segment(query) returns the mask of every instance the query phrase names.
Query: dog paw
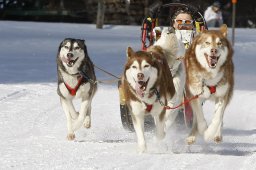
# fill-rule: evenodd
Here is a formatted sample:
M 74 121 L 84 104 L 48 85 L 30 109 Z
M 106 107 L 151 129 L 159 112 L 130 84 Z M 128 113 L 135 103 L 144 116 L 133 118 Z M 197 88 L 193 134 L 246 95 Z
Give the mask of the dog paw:
M 157 133 L 155 137 L 155 141 L 160 141 L 165 138 L 166 134 L 164 131 L 162 132 Z
M 189 145 L 194 144 L 196 140 L 196 136 L 190 136 L 186 138 L 186 143 Z
M 90 128 L 91 126 L 91 121 L 90 116 L 86 116 L 85 118 L 84 125 L 85 128 Z
M 138 145 L 137 150 L 138 153 L 141 154 L 145 152 L 147 147 L 146 148 L 146 144 L 141 144 L 143 145 Z
M 73 133 L 69 134 L 68 133 L 67 138 L 70 142 L 71 141 L 75 139 L 75 134 Z
M 214 136 L 214 141 L 217 145 L 218 144 L 222 142 L 222 136 L 217 136 L 215 138 Z

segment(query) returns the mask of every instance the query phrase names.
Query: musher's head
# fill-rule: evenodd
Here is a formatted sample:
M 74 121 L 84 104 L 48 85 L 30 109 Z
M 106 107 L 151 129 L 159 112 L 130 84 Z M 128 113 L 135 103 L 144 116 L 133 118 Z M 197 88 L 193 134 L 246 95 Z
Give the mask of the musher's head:
M 221 7 L 221 3 L 219 1 L 215 1 L 212 5 L 212 9 L 214 12 L 218 12 L 219 11 Z
M 172 15 L 171 20 L 171 25 L 177 30 L 192 30 L 194 26 L 193 25 L 194 20 L 193 19 L 193 15 L 191 11 L 187 8 L 183 8 L 179 9 Z

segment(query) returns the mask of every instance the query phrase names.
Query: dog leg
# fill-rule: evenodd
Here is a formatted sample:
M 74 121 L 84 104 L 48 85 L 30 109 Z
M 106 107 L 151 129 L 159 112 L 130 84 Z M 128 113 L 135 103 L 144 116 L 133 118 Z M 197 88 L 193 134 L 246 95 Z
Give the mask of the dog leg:
M 75 109 L 73 104 L 71 100 L 69 103 L 68 101 L 69 104 L 69 108 L 72 119 L 77 119 L 79 114 Z
M 167 109 L 165 115 L 165 128 L 166 132 L 168 128 L 169 129 L 174 123 L 177 117 L 178 113 L 179 110 L 177 109 Z M 173 107 L 177 105 L 177 96 L 176 93 L 170 101 L 168 101 L 168 106 Z
M 80 128 L 84 122 L 86 120 L 89 125 L 90 125 L 91 122 L 90 115 L 87 115 L 89 109 L 91 104 L 91 100 L 89 99 L 82 99 L 82 100 L 81 104 L 78 118 L 74 121 L 72 128 L 74 131 Z
M 203 135 L 205 131 L 207 128 L 207 124 L 205 119 L 204 116 L 202 108 L 202 105 L 200 99 L 196 99 L 192 101 L 191 102 L 191 106 L 193 110 L 193 114 L 194 113 L 196 114 L 197 122 L 197 129 L 199 133 L 199 134 Z
M 197 125 L 197 121 L 196 114 L 194 114 L 193 117 L 192 128 L 190 134 L 186 139 L 187 144 L 189 144 L 190 145 L 195 143 L 196 139 L 196 135 L 198 134 Z
M 65 102 L 67 106 L 72 119 L 77 119 L 78 117 L 78 111 L 77 113 L 73 104 L 72 100 L 66 100 L 66 102 Z
M 223 119 L 224 111 L 226 107 L 226 103 L 224 99 L 222 98 L 218 98 L 220 99 L 216 99 L 215 104 L 215 112 L 211 123 L 206 131 L 205 130 L 204 137 L 205 141 L 213 140 L 217 140 L 215 141 L 220 142 L 222 140 L 222 136 L 218 136 L 221 135 L 221 129 Z
M 74 131 L 72 128 L 72 119 L 69 109 L 69 105 L 70 107 L 69 101 L 61 97 L 60 98 L 61 104 L 64 111 L 66 115 L 67 123 L 67 132 L 68 130 L 67 139 L 70 140 L 74 140 L 75 136 Z
M 137 136 L 138 146 L 137 151 L 138 149 L 138 153 L 142 153 L 146 151 L 146 146 L 144 132 L 144 114 L 142 113 L 138 113 L 140 114 L 133 115 L 132 118 L 135 131 Z
M 173 77 L 173 82 L 175 89 L 175 94 L 169 102 L 168 100 L 168 105 L 171 105 L 169 106 L 174 107 L 182 103 L 183 99 L 185 84 L 185 68 L 183 63 L 180 63 L 180 64 L 177 70 L 175 75 Z M 169 118 L 169 127 L 176 119 L 176 124 L 177 123 L 179 122 L 177 118 L 178 115 L 178 118 L 181 118 L 179 114 L 181 109 L 182 108 L 178 108 L 171 111 L 171 116 Z
M 222 142 L 222 133 L 221 129 L 223 125 L 223 121 L 219 126 L 217 130 L 217 134 L 216 132 L 214 139 L 214 142 L 217 143 L 217 144 Z
M 165 124 L 164 120 L 160 120 L 159 115 L 155 116 L 154 115 L 154 119 L 156 127 L 156 137 L 158 141 L 162 140 L 165 136 L 165 132 L 164 130 Z
M 90 128 L 91 126 L 91 106 L 89 106 L 86 116 L 84 122 L 84 127 L 86 128 Z

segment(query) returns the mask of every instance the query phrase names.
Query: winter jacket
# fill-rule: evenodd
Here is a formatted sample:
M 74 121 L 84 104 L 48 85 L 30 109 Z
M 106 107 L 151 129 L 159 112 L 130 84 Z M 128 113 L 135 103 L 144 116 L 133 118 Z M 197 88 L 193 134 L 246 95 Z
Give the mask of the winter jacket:
M 215 12 L 213 11 L 212 6 L 211 6 L 207 8 L 204 14 L 204 17 L 207 23 L 212 21 L 214 20 L 218 22 L 220 26 L 222 23 L 223 25 L 223 20 L 222 13 L 221 11 Z

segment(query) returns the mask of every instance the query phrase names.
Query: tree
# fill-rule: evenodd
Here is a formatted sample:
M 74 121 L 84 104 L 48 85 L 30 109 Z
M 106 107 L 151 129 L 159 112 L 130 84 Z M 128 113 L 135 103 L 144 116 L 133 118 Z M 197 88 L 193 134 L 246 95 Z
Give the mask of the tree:
M 105 7 L 104 0 L 98 0 L 98 6 L 97 15 L 96 28 L 101 29 L 103 28 L 104 23 L 104 19 Z

